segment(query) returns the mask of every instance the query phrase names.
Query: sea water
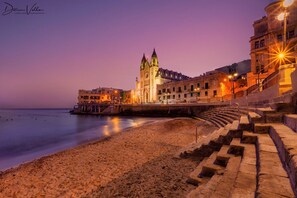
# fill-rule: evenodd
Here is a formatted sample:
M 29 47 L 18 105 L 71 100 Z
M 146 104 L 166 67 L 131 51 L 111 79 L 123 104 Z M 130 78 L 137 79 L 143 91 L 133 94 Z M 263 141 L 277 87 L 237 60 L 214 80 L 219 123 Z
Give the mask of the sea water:
M 9 110 L 0 110 L 0 170 L 2 171 L 20 164 L 26 162 L 51 154 L 93 141 L 102 139 L 104 137 L 119 133 L 126 128 L 133 127 L 157 120 L 157 118 L 125 117 L 115 117 L 84 115 L 71 115 L 67 109 L 35 109 L 31 110 L 25 109 L 11 109 Z

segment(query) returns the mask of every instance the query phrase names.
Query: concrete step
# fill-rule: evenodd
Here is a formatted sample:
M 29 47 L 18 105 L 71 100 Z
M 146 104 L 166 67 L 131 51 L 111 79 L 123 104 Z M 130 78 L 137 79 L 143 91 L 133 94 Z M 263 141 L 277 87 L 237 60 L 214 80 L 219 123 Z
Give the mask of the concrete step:
M 258 174 L 258 187 L 256 193 L 257 197 L 265 197 L 269 195 L 272 197 L 278 197 L 282 196 L 287 197 L 294 197 L 294 194 L 290 184 L 290 180 L 288 177 L 287 173 L 284 169 L 276 148 L 273 141 L 268 134 L 259 134 L 258 137 L 258 156 L 259 156 L 258 160 L 259 164 Z
M 297 114 L 288 114 L 284 116 L 284 124 L 289 127 L 294 131 L 297 132 Z
M 281 160 L 285 165 L 286 169 L 289 174 L 290 179 L 295 193 L 297 196 L 297 135 L 292 129 L 287 126 L 283 124 L 271 124 L 270 135 L 273 140 L 274 141 L 280 156 Z

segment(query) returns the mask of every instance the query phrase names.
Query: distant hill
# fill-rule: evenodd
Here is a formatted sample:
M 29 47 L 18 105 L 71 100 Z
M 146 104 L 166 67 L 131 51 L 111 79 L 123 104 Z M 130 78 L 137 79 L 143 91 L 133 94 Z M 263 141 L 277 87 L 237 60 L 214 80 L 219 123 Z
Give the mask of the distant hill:
M 247 73 L 251 71 L 251 60 L 249 59 L 247 60 L 243 60 L 243 61 L 222 67 L 215 69 L 218 71 L 220 71 L 228 74 L 237 72 L 239 76 Z

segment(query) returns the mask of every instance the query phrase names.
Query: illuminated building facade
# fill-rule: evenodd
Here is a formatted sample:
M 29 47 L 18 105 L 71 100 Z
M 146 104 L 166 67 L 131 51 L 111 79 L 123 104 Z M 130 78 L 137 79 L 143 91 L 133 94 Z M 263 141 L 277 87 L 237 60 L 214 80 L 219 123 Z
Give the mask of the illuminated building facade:
M 281 63 L 277 56 L 283 49 L 284 26 L 284 22 L 278 20 L 278 15 L 285 9 L 282 5 L 282 1 L 278 1 L 270 4 L 265 8 L 266 16 L 259 20 L 255 21 L 253 25 L 254 29 L 254 34 L 250 40 L 251 53 L 250 51 L 251 61 L 251 71 L 248 75 L 248 85 L 249 87 L 256 84 L 261 84 L 263 80 L 276 71 L 277 71 L 280 65 L 291 63 L 296 63 L 296 57 L 297 49 L 296 45 L 297 41 L 297 0 L 291 6 L 287 8 L 287 30 L 286 34 L 287 46 L 287 52 L 292 55 L 287 57 L 285 62 Z
M 214 102 L 227 100 L 231 98 L 231 83 L 228 78 L 228 74 L 218 71 L 211 71 L 199 76 L 186 80 L 180 81 L 176 81 L 168 82 L 163 84 L 157 85 L 157 91 L 158 103 L 169 104 L 183 103 L 187 103 Z
M 189 77 L 184 75 L 180 73 L 165 69 L 160 68 L 158 58 L 155 49 L 154 50 L 152 54 L 151 59 L 152 60 L 148 60 L 144 54 L 140 64 L 140 76 L 139 81 L 137 77 L 136 82 L 136 87 L 135 92 L 133 96 L 135 103 L 153 103 L 157 102 L 157 85 L 164 84 L 162 83 L 173 81 L 177 81 L 189 79 Z
M 98 89 L 86 90 L 79 90 L 78 97 L 78 104 L 89 103 L 120 103 L 121 97 L 123 91 L 121 89 L 107 88 L 96 88 Z

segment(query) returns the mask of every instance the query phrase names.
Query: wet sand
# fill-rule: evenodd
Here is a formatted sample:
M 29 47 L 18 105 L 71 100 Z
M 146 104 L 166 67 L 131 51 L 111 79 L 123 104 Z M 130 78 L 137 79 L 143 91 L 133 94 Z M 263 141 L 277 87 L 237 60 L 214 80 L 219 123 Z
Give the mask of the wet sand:
M 195 131 L 197 122 L 199 121 L 185 118 L 160 121 L 142 126 L 128 129 L 124 133 L 120 133 L 103 141 L 96 142 L 81 146 L 33 161 L 22 165 L 17 168 L 8 170 L 0 174 L 0 197 L 114 197 L 184 197 L 193 187 L 185 183 L 185 181 L 188 175 L 195 167 L 199 163 L 188 159 L 178 159 L 174 157 L 178 150 L 187 145 L 195 140 Z M 202 132 L 206 134 L 216 129 L 211 126 L 204 126 Z

